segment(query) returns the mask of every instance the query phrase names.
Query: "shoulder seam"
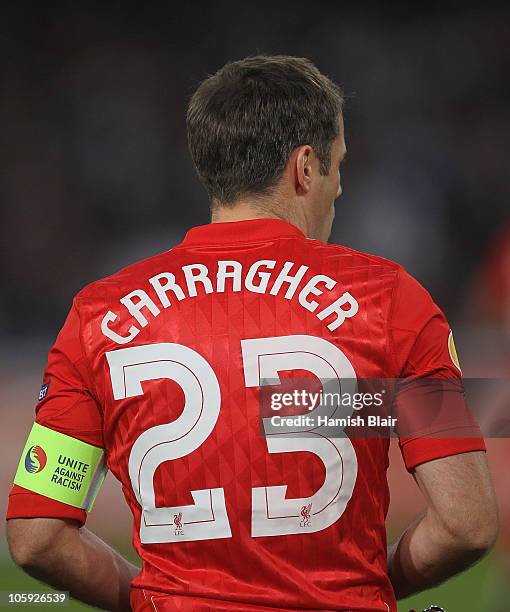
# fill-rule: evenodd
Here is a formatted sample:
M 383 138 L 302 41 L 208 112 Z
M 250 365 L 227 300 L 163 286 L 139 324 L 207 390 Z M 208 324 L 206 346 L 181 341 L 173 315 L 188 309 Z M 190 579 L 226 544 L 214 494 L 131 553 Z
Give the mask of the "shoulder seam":
M 90 390 L 94 392 L 94 398 L 100 407 L 101 403 L 99 399 L 99 394 L 97 388 L 94 383 L 93 373 L 88 360 L 86 351 L 85 346 L 83 341 L 82 326 L 82 319 L 80 311 L 78 307 L 77 302 L 78 296 L 76 296 L 74 300 L 73 306 L 75 309 L 78 317 L 79 323 L 79 339 L 84 362 L 90 381 L 90 385 L 92 385 L 92 389 Z
M 376 261 L 382 265 L 394 269 L 400 269 L 402 266 L 398 263 L 384 257 L 370 253 L 368 253 L 352 248 L 342 244 L 328 243 L 312 239 L 305 239 L 318 245 L 333 250 L 343 250 L 353 255 Z
M 388 351 L 392 360 L 396 378 L 400 377 L 401 370 L 399 366 L 396 354 L 393 338 L 391 331 L 391 323 L 397 299 L 397 289 L 399 284 L 402 267 L 398 266 L 391 293 L 391 297 L 390 306 L 386 323 L 386 336 L 388 339 Z

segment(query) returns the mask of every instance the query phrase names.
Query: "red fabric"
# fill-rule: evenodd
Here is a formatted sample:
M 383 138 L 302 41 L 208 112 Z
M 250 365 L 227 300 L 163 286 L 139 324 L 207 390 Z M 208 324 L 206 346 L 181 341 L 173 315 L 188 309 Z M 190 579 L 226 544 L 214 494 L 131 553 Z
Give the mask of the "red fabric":
M 261 606 L 254 604 L 233 600 L 224 600 L 201 597 L 171 595 L 163 596 L 160 593 L 139 589 L 132 589 L 131 602 L 132 609 L 141 612 L 182 612 L 271 612 L 301 612 L 302 608 L 286 608 Z M 314 612 L 329 612 L 326 610 L 321 610 L 314 608 Z
M 251 370 L 245 372 L 241 340 L 303 336 L 324 340 L 341 350 L 358 378 L 432 377 L 458 379 L 459 375 L 447 352 L 449 325 L 424 289 L 397 265 L 387 260 L 305 238 L 297 228 L 280 220 L 265 219 L 194 227 L 178 247 L 127 268 L 81 291 L 51 353 L 43 382 L 50 382 L 47 396 L 37 407 L 37 422 L 105 448 L 109 467 L 120 482 L 134 517 L 134 543 L 144 565 L 134 584 L 134 609 L 149 609 L 143 590 L 158 598 L 157 609 L 206 610 L 232 609 L 241 610 L 338 610 L 396 612 L 396 602 L 386 571 L 386 538 L 384 521 L 389 501 L 386 477 L 389 440 L 381 438 L 352 438 L 357 468 L 352 496 L 345 487 L 354 466 L 342 441 L 315 443 L 331 456 L 325 463 L 315 451 L 269 452 L 270 439 L 261 435 L 258 388 L 247 386 Z M 401 440 L 403 456 L 409 469 L 421 462 L 484 447 L 477 434 L 468 439 L 442 440 L 416 437 Z M 308 499 L 319 491 L 328 504 L 294 504 L 289 514 L 272 514 L 266 491 L 266 510 L 252 517 L 254 490 L 286 485 L 285 501 Z M 173 357 L 143 357 L 120 370 L 114 399 L 108 353 L 113 360 L 132 347 L 149 347 L 150 355 L 175 354 L 175 344 L 194 355 L 195 370 Z M 339 326 L 328 328 L 338 317 L 334 312 L 321 319 L 317 314 L 347 292 L 356 299 L 358 311 Z M 26 515 L 42 498 L 14 490 L 9 501 L 9 517 Z M 214 377 L 218 380 L 221 408 L 199 444 L 184 448 L 184 440 L 196 435 L 215 407 Z M 286 261 L 293 263 L 290 276 L 307 267 L 294 293 L 286 280 L 273 296 L 271 290 Z M 227 274 L 223 289 L 217 284 L 218 260 L 242 265 L 241 284 Z M 306 533 L 306 516 L 313 526 L 336 508 L 343 495 L 347 506 L 328 527 Z M 296 532 L 273 535 L 252 535 L 252 523 L 285 524 Z M 275 262 L 258 270 L 251 282 L 258 286 L 268 280 L 267 288 L 259 292 L 246 289 L 246 270 L 262 259 Z M 332 367 L 345 376 L 345 360 L 330 361 L 312 350 L 309 358 L 326 371 Z M 166 304 L 149 280 L 164 272 L 175 285 L 165 293 Z M 191 281 L 182 266 L 205 265 L 206 279 Z M 214 535 L 224 522 L 216 495 L 223 496 L 231 534 Z M 303 285 L 321 274 L 315 293 L 306 293 L 307 309 L 299 298 Z M 101 323 L 109 311 L 107 327 L 129 341 L 121 345 L 102 333 Z M 288 349 L 279 368 L 287 372 L 299 350 Z M 161 372 L 137 386 L 132 381 L 137 372 Z M 149 533 L 160 533 L 154 541 L 140 542 L 140 522 Z M 174 423 L 197 408 L 187 427 L 177 431 Z M 204 518 L 191 521 L 190 505 L 199 504 Z M 203 528 L 205 537 L 178 540 L 181 535 Z M 44 506 L 60 516 L 64 505 L 46 500 Z M 337 480 L 332 488 L 332 465 L 341 467 Z M 185 408 L 182 384 L 192 390 Z M 157 509 L 166 509 L 150 515 L 152 490 Z M 141 490 L 144 496 L 145 515 L 136 496 Z M 146 296 L 151 300 L 137 310 L 135 305 Z M 126 297 L 131 293 L 131 314 L 126 307 Z M 194 267 L 191 277 L 205 270 Z M 131 456 L 133 484 L 128 471 Z M 160 541 L 171 536 L 177 541 Z
M 21 487 L 14 485 L 10 493 L 6 519 L 17 518 L 48 518 L 71 519 L 77 521 L 82 526 L 86 520 L 86 513 L 84 510 L 59 502 L 29 491 Z

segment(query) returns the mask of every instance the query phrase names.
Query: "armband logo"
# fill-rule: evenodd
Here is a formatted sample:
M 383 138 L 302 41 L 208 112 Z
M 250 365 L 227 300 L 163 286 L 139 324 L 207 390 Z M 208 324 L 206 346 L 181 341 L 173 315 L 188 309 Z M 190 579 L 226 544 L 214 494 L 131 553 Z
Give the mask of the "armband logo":
M 32 445 L 28 450 L 26 454 L 24 463 L 25 467 L 25 470 L 31 474 L 37 474 L 43 470 L 47 463 L 47 456 L 45 452 L 41 446 L 37 445 Z
M 35 423 L 25 445 L 14 480 L 15 484 L 39 494 L 63 503 L 90 511 L 107 471 L 105 458 L 103 449 Z
M 38 401 L 42 401 L 47 395 L 49 388 L 50 384 L 49 382 L 42 385 L 38 396 Z

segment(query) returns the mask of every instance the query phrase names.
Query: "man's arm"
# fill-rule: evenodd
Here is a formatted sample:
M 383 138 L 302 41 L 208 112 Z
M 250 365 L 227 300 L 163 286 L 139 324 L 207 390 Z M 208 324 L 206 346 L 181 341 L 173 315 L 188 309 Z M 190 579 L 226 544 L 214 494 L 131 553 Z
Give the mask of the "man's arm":
M 7 538 L 13 560 L 30 575 L 58 589 L 70 592 L 71 596 L 90 605 L 109 610 L 118 611 L 131 609 L 129 600 L 131 580 L 138 574 L 139 568 L 130 563 L 87 529 L 79 527 L 76 522 L 49 518 L 18 518 L 7 521 Z
M 470 452 L 451 456 L 424 463 L 415 468 L 414 476 L 427 501 L 427 508 L 424 515 L 416 520 L 390 549 L 388 556 L 388 570 L 397 598 L 403 598 L 436 585 L 467 568 L 481 558 L 494 544 L 498 530 L 497 506 L 484 452 Z

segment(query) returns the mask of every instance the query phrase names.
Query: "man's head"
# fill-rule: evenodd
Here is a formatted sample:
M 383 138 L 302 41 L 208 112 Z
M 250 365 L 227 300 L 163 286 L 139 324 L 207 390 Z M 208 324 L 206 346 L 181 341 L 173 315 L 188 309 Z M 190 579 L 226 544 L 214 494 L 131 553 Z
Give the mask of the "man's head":
M 285 56 L 257 56 L 228 64 L 203 82 L 192 97 L 187 114 L 188 137 L 191 154 L 198 174 L 211 198 L 213 208 L 232 209 L 245 202 L 301 226 L 309 236 L 326 240 L 329 235 L 334 214 L 334 200 L 341 194 L 339 165 L 345 155 L 342 114 L 343 96 L 340 88 L 325 76 L 307 59 Z

